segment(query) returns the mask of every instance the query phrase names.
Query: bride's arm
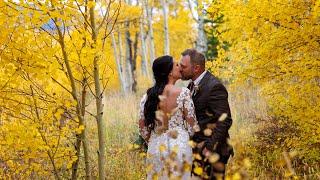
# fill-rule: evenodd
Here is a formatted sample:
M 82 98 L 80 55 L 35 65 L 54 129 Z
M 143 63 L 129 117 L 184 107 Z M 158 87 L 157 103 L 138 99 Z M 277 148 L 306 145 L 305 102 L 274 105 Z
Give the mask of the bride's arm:
M 184 100 L 183 104 L 183 108 L 184 118 L 187 124 L 187 129 L 191 137 L 199 128 L 198 123 L 198 122 L 196 118 L 195 111 L 195 109 L 193 101 L 191 97 L 191 94 L 189 90 L 187 90 Z
M 141 100 L 140 105 L 139 117 L 139 121 L 138 123 L 140 136 L 144 139 L 147 144 L 150 136 L 150 132 L 147 127 L 148 126 L 145 126 L 144 108 L 144 107 L 147 97 L 145 94 Z

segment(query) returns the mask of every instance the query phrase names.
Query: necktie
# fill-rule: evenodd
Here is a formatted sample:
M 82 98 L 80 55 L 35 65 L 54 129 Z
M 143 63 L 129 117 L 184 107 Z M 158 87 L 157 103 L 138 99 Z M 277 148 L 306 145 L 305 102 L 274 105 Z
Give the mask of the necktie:
M 195 85 L 193 81 L 191 81 L 188 86 L 189 91 L 190 89 L 191 94 L 193 94 L 194 88 Z

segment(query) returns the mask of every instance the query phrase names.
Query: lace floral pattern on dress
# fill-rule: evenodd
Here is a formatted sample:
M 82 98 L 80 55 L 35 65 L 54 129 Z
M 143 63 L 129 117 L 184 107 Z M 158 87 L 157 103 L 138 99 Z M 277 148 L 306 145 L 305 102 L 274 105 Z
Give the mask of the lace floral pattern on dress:
M 191 167 L 192 163 L 192 149 L 188 143 L 191 137 L 194 133 L 195 126 L 198 126 L 194 110 L 194 106 L 189 89 L 183 87 L 182 90 L 178 96 L 176 100 L 177 104 L 177 108 L 168 121 L 168 130 L 161 134 L 158 134 L 153 131 L 151 133 L 144 124 L 144 105 L 148 96 L 144 95 L 140 103 L 139 122 L 139 126 L 140 134 L 148 143 L 148 152 L 149 158 L 147 158 L 147 163 L 152 165 L 153 169 L 147 173 L 147 179 L 151 179 L 154 174 L 160 175 L 160 179 L 168 179 L 167 175 L 162 173 L 165 168 L 165 164 L 164 159 L 170 157 L 170 149 L 178 148 L 176 156 L 176 161 L 178 169 L 181 169 L 185 163 L 188 163 Z M 180 171 L 176 170 L 171 170 L 174 175 L 182 177 L 182 179 L 190 179 L 191 172 Z M 173 131 L 177 132 L 177 137 L 173 138 L 169 133 Z
M 145 94 L 142 98 L 140 103 L 139 120 L 139 132 L 142 138 L 146 141 L 147 141 L 150 135 L 150 132 L 149 132 L 147 127 L 145 126 L 144 121 L 145 117 L 144 116 L 144 105 L 147 99 L 147 95 Z

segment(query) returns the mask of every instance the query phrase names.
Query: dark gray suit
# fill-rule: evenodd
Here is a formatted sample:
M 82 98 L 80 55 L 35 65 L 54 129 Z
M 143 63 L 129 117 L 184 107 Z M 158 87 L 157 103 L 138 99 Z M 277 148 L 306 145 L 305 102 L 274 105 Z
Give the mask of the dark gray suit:
M 227 142 L 229 135 L 228 131 L 232 123 L 232 120 L 228 100 L 228 93 L 226 89 L 222 83 L 215 77 L 209 72 L 206 73 L 195 90 L 192 97 L 194 102 L 196 115 L 200 128 L 200 132 L 195 133 L 192 140 L 198 143 L 204 142 L 204 146 L 201 148 L 194 149 L 194 152 L 200 154 L 205 146 L 207 149 L 220 155 L 219 162 L 226 164 L 230 155 L 233 154 L 233 149 Z M 224 173 L 224 169 L 223 171 L 215 169 L 209 162 L 205 162 L 203 156 L 202 161 L 196 161 L 206 168 L 205 171 L 212 176 L 213 173 Z M 203 132 L 208 127 L 212 129 L 212 133 L 210 136 L 206 136 Z M 228 114 L 227 115 L 226 119 L 222 121 L 218 121 L 219 117 L 224 113 Z M 211 179 L 215 179 L 213 176 Z

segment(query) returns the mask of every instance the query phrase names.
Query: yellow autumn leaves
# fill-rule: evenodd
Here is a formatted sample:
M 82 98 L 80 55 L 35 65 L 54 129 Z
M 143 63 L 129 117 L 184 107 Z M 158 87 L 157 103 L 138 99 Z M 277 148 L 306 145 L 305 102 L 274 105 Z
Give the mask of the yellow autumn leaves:
M 269 115 L 276 118 L 280 117 L 290 127 L 299 129 L 295 136 L 298 141 L 292 138 L 287 136 L 284 141 L 288 147 L 296 149 L 304 149 L 300 152 L 306 161 L 310 162 L 318 160 L 320 149 L 316 144 L 320 141 L 320 126 L 319 122 L 320 114 L 318 109 L 320 100 L 319 72 L 320 60 L 319 61 L 320 47 L 320 18 L 319 1 L 314 0 L 306 1 L 297 0 L 289 1 L 262 1 L 258 0 L 248 1 L 230 1 L 220 0 L 212 3 L 208 11 L 213 20 L 223 16 L 223 22 L 217 26 L 217 36 L 220 42 L 227 42 L 231 45 L 227 49 L 219 48 L 219 55 L 214 66 L 214 72 L 218 73 L 222 77 L 229 78 L 233 82 L 229 88 L 236 92 L 241 87 L 247 87 L 258 90 L 262 96 L 266 98 L 270 110 Z
M 150 161 L 152 163 L 147 163 L 147 167 L 146 169 L 147 173 L 152 175 L 152 179 L 156 180 L 157 179 L 161 179 L 161 177 L 169 177 L 169 179 L 181 179 L 183 174 L 186 172 L 191 172 L 192 164 L 187 160 L 185 155 L 184 154 L 182 158 L 183 163 L 181 165 L 181 159 L 179 160 L 178 154 L 177 154 L 179 150 L 178 145 L 176 145 L 170 148 L 165 144 L 160 144 L 158 148 L 158 149 L 160 153 L 160 160 L 163 164 L 160 171 L 156 169 L 155 170 L 155 166 L 160 166 L 157 164 L 155 164 Z M 147 154 L 145 158 L 151 159 L 153 158 L 151 154 Z

